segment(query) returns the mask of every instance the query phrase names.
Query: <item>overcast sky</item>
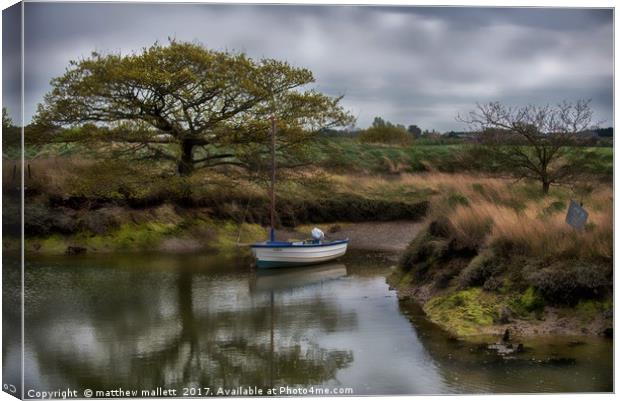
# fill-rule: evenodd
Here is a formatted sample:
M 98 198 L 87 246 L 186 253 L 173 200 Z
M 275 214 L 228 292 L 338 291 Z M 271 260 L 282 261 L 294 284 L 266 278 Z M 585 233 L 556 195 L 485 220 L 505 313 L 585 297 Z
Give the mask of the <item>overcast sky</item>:
M 25 117 L 28 122 L 49 86 L 49 79 L 63 73 L 70 60 L 89 55 L 91 51 L 126 53 L 172 37 L 179 40 L 198 41 L 213 49 L 241 51 L 257 58 L 266 57 L 288 60 L 292 65 L 309 68 L 316 76 L 316 88 L 330 95 L 345 95 L 343 103 L 358 119 L 357 126 L 366 127 L 376 115 L 401 124 L 418 124 L 422 129 L 461 130 L 467 128 L 455 120 L 456 115 L 472 109 L 476 103 L 496 100 L 515 105 L 528 103 L 553 104 L 565 99 L 591 98 L 596 119 L 605 121 L 603 125 L 612 125 L 613 17 L 611 10 L 576 9 L 444 8 L 397 7 L 204 5 L 194 4 L 90 4 L 26 3 L 25 28 L 26 87 L 25 100 Z

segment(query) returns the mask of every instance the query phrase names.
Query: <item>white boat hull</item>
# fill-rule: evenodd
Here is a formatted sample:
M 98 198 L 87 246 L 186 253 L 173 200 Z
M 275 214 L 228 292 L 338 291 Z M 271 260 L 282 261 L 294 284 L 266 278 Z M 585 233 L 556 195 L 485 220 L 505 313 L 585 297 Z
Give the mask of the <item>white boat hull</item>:
M 253 254 L 256 259 L 258 268 L 266 268 L 309 265 L 326 262 L 337 258 L 344 255 L 347 249 L 348 241 L 339 241 L 333 244 L 307 245 L 297 245 L 289 243 L 282 243 L 282 246 L 267 242 L 263 244 L 258 244 L 252 247 Z

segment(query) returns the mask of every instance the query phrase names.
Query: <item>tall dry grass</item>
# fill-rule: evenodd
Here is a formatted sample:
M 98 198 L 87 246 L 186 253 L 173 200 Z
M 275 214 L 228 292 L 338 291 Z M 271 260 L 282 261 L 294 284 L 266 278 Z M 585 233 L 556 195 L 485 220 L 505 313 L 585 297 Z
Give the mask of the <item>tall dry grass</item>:
M 609 184 L 597 184 L 589 195 L 581 198 L 573 191 L 567 188 L 554 188 L 549 196 L 542 196 L 536 183 L 517 183 L 509 180 L 460 174 L 429 173 L 402 178 L 410 185 L 427 186 L 438 194 L 433 204 L 430 220 L 441 216 L 449 222 L 452 236 L 462 244 L 478 247 L 498 247 L 508 244 L 516 250 L 532 256 L 547 257 L 560 256 L 578 258 L 602 257 L 611 259 L 613 251 L 613 191 Z M 578 231 L 564 222 L 570 198 L 581 200 L 589 215 L 585 230 Z
M 329 175 L 335 186 L 343 190 L 367 193 L 386 193 L 396 187 L 414 193 L 431 194 L 431 210 L 428 219 L 433 220 L 441 217 L 449 222 L 452 236 L 462 245 L 476 248 L 510 246 L 522 253 L 543 258 L 552 257 L 590 258 L 595 257 L 611 258 L 613 251 L 613 189 L 609 183 L 593 183 L 591 192 L 585 196 L 578 191 L 565 187 L 552 187 L 549 196 L 544 196 L 537 182 L 517 182 L 513 180 L 469 174 L 454 174 L 435 172 L 416 174 L 402 174 L 397 177 L 334 175 Z M 577 231 L 564 222 L 570 199 L 584 202 L 583 206 L 589 213 L 588 223 L 585 230 Z

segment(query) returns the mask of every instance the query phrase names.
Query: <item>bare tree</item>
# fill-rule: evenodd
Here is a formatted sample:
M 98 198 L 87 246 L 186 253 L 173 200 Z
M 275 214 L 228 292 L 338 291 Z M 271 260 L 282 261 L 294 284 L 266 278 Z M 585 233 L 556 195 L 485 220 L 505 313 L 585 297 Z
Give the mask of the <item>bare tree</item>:
M 589 100 L 579 100 L 574 103 L 565 101 L 555 106 L 546 106 L 529 105 L 521 107 L 510 107 L 498 102 L 491 102 L 487 104 L 477 104 L 476 110 L 470 112 L 467 117 L 458 119 L 469 124 L 474 130 L 478 131 L 481 141 L 495 157 L 497 161 L 519 178 L 528 178 L 537 180 L 541 183 L 543 193 L 547 194 L 551 185 L 565 182 L 577 173 L 579 166 L 567 157 L 570 147 L 581 143 L 580 134 L 591 127 L 592 113 Z

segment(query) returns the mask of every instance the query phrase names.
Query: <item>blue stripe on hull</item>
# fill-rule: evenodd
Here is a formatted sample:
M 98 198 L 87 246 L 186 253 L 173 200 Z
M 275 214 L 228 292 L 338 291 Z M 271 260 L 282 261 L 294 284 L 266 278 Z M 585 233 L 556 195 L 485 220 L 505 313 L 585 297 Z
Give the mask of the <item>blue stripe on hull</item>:
M 341 240 L 336 240 L 328 242 L 296 244 L 291 242 L 277 241 L 269 241 L 258 243 L 253 244 L 249 247 L 254 248 L 312 248 L 327 247 L 347 243 L 350 241 L 347 239 L 343 239 Z
M 306 262 L 295 262 L 273 261 L 265 261 L 257 260 L 256 263 L 257 267 L 261 269 L 266 269 L 286 267 L 299 267 L 319 264 L 329 262 L 333 260 L 332 258 L 331 260 L 321 261 L 312 263 Z

